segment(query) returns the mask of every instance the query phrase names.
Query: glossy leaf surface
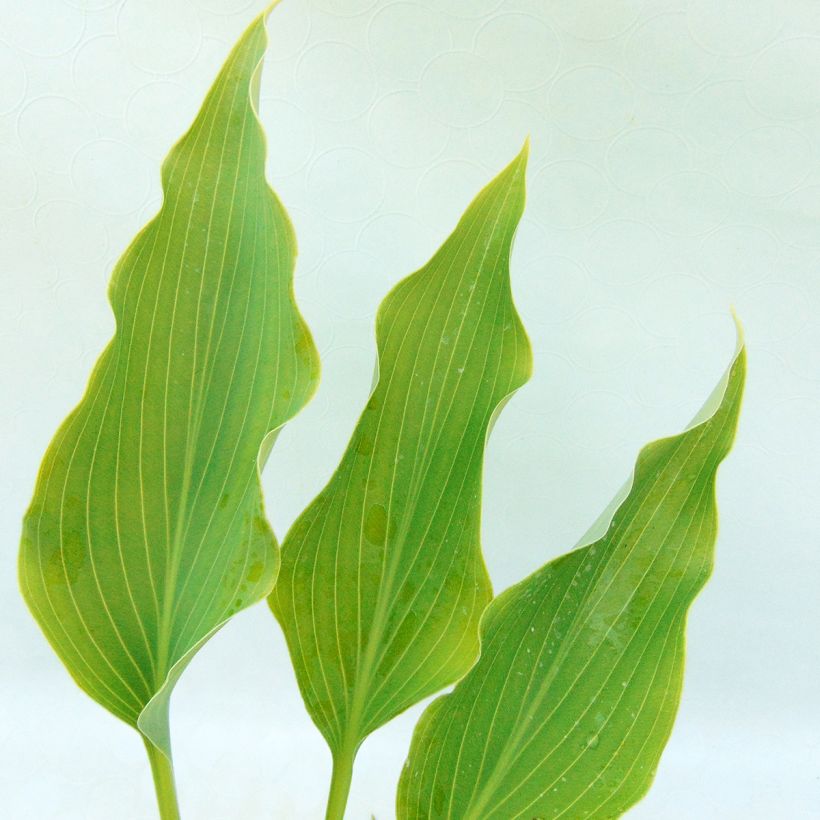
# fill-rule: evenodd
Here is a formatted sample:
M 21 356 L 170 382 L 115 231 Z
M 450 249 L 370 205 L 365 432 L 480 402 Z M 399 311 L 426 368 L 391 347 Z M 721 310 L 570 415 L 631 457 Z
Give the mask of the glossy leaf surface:
M 311 337 L 295 307 L 291 288 L 296 245 L 288 216 L 264 179 L 265 139 L 256 114 L 259 72 L 267 40 L 262 17 L 254 22 L 228 57 L 190 130 L 173 148 L 162 167 L 163 204 L 157 216 L 142 230 L 115 267 L 109 293 L 117 331 L 95 367 L 83 399 L 59 429 L 44 458 L 24 527 L 20 558 L 21 587 L 32 612 L 75 680 L 90 695 L 168 754 L 167 707 L 171 688 L 193 653 L 232 614 L 268 594 L 278 571 L 278 553 L 264 514 L 258 472 L 259 449 L 269 450 L 273 431 L 304 406 L 314 388 L 319 366 Z
M 686 612 L 711 572 L 717 524 L 715 481 L 717 467 L 729 451 L 735 433 L 745 375 L 745 353 L 741 347 L 729 371 L 693 425 L 683 434 L 654 442 L 641 450 L 628 493 L 621 495 L 596 529 L 603 537 L 553 561 L 496 598 L 482 622 L 481 659 L 451 693 L 431 703 L 417 727 L 398 791 L 398 818 L 510 819 L 515 818 L 618 818 L 647 792 L 672 727 L 681 694 Z
M 335 755 L 352 756 L 363 738 L 404 709 L 463 675 L 478 652 L 478 621 L 492 593 L 479 547 L 482 454 L 492 419 L 506 398 L 530 377 L 531 348 L 512 302 L 509 275 L 510 248 L 524 205 L 527 148 L 478 195 L 444 244 L 424 267 L 399 283 L 381 305 L 377 318 L 378 380 L 335 475 L 292 527 L 283 544 L 281 576 L 269 601 L 286 634 L 301 691 L 310 713 Z

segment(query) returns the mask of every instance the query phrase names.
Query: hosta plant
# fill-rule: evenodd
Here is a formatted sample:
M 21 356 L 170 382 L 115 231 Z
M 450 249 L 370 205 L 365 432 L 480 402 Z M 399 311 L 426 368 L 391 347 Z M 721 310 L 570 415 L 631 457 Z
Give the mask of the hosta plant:
M 283 542 L 281 575 L 269 601 L 285 632 L 304 701 L 333 752 L 334 766 L 328 816 L 342 817 L 355 752 L 364 738 L 395 715 L 462 676 L 478 656 L 478 622 L 492 595 L 479 544 L 482 457 L 490 426 L 502 403 L 530 377 L 531 348 L 512 301 L 508 267 L 511 245 L 524 205 L 525 146 L 520 155 L 479 194 L 445 243 L 425 267 L 399 283 L 383 302 L 377 317 L 378 381 L 360 418 L 348 448 L 330 482 L 296 522 Z
M 722 382 L 687 430 L 642 449 L 631 480 L 581 545 L 493 599 L 480 545 L 482 465 L 486 440 L 503 405 L 532 375 L 532 350 L 512 299 L 508 260 L 523 210 L 528 146 L 480 192 L 428 264 L 397 283 L 377 312 L 377 380 L 334 476 L 288 531 L 280 553 L 264 513 L 258 476 L 278 429 L 309 400 L 318 379 L 318 357 L 291 292 L 296 245 L 288 215 L 264 179 L 265 143 L 257 112 L 260 69 L 266 41 L 264 17 L 258 17 L 233 49 L 191 127 L 162 164 L 163 206 L 117 263 L 109 291 L 117 329 L 93 371 L 85 396 L 58 431 L 46 453 L 24 524 L 19 566 L 22 593 L 47 637 L 77 683 L 94 699 L 140 732 L 151 760 L 162 820 L 178 818 L 168 721 L 171 690 L 193 655 L 232 614 L 266 597 L 284 632 L 306 708 L 330 747 L 334 763 L 326 818 L 343 818 L 357 751 L 365 738 L 409 706 L 455 683 L 426 709 L 416 729 L 397 793 L 398 818 L 608 818 L 620 815 L 646 793 L 671 730 L 681 693 L 685 621 L 689 606 L 711 571 L 716 533 L 715 476 L 733 441 L 746 371 L 742 342 Z
M 501 406 L 531 375 L 531 350 L 510 295 L 509 256 L 523 204 L 527 148 L 476 197 L 451 235 L 425 266 L 395 286 L 377 315 L 378 379 L 335 475 L 294 524 L 282 544 L 282 571 L 269 601 L 284 631 L 307 709 L 330 747 L 334 761 L 327 820 L 343 817 L 355 755 L 363 739 L 396 714 L 462 677 L 452 694 L 435 701 L 422 716 L 399 787 L 398 818 L 614 817 L 647 792 L 681 698 L 684 617 L 710 572 L 716 534 L 715 475 L 734 438 L 745 374 L 745 353 L 741 341 L 730 369 L 686 433 L 644 447 L 627 490 L 602 516 L 595 529 L 612 519 L 604 536 L 552 562 L 493 601 L 480 550 L 481 463 L 487 435 Z
M 685 623 L 689 606 L 711 572 L 717 525 L 715 475 L 734 438 L 745 374 L 745 355 L 741 345 L 728 372 L 691 427 L 679 435 L 651 443 L 640 452 L 630 484 L 600 522 L 609 521 L 604 535 L 553 561 L 495 599 L 481 621 L 481 658 L 450 694 L 431 703 L 419 722 L 399 787 L 397 810 L 399 818 L 617 818 L 647 792 L 672 727 L 681 695 Z
M 168 702 L 173 686 L 196 651 L 234 613 L 269 594 L 280 563 L 274 537 L 264 515 L 258 472 L 278 429 L 307 402 L 317 382 L 318 360 L 310 335 L 295 306 L 291 285 L 296 247 L 289 218 L 264 179 L 265 141 L 256 112 L 260 66 L 267 38 L 261 17 L 249 28 L 226 61 L 191 127 L 162 164 L 163 204 L 158 214 L 139 234 L 115 267 L 109 293 L 117 331 L 94 368 L 85 396 L 58 431 L 45 456 L 24 525 L 20 557 L 20 585 L 30 609 L 75 680 L 96 701 L 141 732 L 150 757 L 164 819 L 177 817 L 168 726 Z

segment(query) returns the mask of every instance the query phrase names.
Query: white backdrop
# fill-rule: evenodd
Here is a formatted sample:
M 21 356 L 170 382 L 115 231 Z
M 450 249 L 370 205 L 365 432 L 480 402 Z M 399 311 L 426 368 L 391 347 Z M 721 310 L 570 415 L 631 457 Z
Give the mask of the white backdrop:
M 809 0 L 287 0 L 273 13 L 261 113 L 270 141 L 269 175 L 295 222 L 300 244 L 296 293 L 323 356 L 323 382 L 315 401 L 283 432 L 264 476 L 268 509 L 279 536 L 331 474 L 367 394 L 374 364 L 374 309 L 392 284 L 429 258 L 475 192 L 532 136 L 528 207 L 513 256 L 513 288 L 536 351 L 536 374 L 499 418 L 486 456 L 484 548 L 498 590 L 571 547 L 626 477 L 641 444 L 684 427 L 727 364 L 733 348 L 732 303 L 747 327 L 750 370 L 738 444 L 718 477 L 721 524 L 715 575 L 691 611 L 685 691 L 677 724 L 651 794 L 628 816 L 648 820 L 797 820 L 820 817 L 820 639 L 820 474 L 820 4 Z M 104 289 L 115 259 L 158 206 L 160 159 L 189 123 L 229 47 L 265 0 L 0 0 L 0 428 L 3 438 L 0 516 L 4 545 L 0 583 L 0 814 L 20 820 L 133 820 L 155 816 L 152 786 L 140 739 L 75 688 L 25 610 L 15 584 L 18 529 L 46 443 L 81 393 L 94 360 L 114 328 Z M 263 605 L 240 615 L 199 654 L 176 690 L 171 718 L 185 820 L 320 818 L 329 774 L 329 754 L 303 709 L 279 629 Z M 361 749 L 350 804 L 349 818 L 393 817 L 393 792 L 419 706 L 374 735 Z

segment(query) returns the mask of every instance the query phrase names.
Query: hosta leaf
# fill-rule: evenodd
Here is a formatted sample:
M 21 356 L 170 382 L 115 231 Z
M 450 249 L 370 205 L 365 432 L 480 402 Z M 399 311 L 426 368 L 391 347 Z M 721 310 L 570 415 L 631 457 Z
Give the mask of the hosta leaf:
M 292 527 L 282 546 L 282 573 L 269 601 L 286 634 L 301 691 L 312 717 L 332 749 L 338 769 L 351 759 L 362 739 L 399 712 L 462 675 L 478 654 L 477 622 L 492 593 L 479 545 L 481 474 L 484 445 L 493 418 L 503 401 L 530 377 L 531 349 L 510 296 L 509 251 L 524 204 L 526 149 L 477 196 L 443 246 L 424 267 L 399 283 L 381 305 L 377 318 L 378 380 L 335 475 Z
M 400 782 L 397 805 L 399 818 L 453 818 L 477 820 L 524 818 L 610 818 L 619 816 L 647 791 L 673 723 L 681 692 L 686 611 L 711 572 L 717 522 L 715 495 L 715 472 L 733 442 L 745 376 L 745 355 L 741 346 L 729 371 L 693 425 L 684 434 L 654 442 L 641 450 L 627 495 L 622 494 L 603 537 L 553 561 L 495 599 L 482 622 L 482 651 L 479 661 L 451 693 L 435 700 L 420 719 Z
M 267 38 L 261 17 L 254 22 L 231 53 L 189 131 L 172 150 L 162 167 L 163 206 L 116 265 L 109 292 L 117 329 L 94 370 L 82 401 L 64 422 L 47 451 L 25 521 L 19 562 L 23 595 L 57 653 L 82 689 L 168 754 L 167 703 L 172 686 L 194 652 L 233 613 L 268 594 L 279 564 L 274 539 L 263 513 L 257 459 L 271 445 L 272 432 L 297 412 L 313 392 L 318 366 L 312 340 L 294 304 L 291 286 L 296 242 L 286 213 L 264 179 L 265 141 L 256 113 L 259 73 Z

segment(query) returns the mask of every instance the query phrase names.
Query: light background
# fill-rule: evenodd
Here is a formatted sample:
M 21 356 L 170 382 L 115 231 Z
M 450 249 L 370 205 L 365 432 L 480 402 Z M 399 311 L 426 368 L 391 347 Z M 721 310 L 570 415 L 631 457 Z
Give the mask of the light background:
M 270 142 L 269 176 L 294 219 L 300 244 L 296 290 L 323 357 L 323 382 L 315 401 L 282 434 L 265 474 L 268 508 L 279 536 L 330 476 L 368 392 L 374 358 L 373 315 L 389 286 L 429 258 L 474 193 L 532 136 L 528 206 L 513 255 L 513 290 L 536 351 L 536 375 L 505 410 L 492 436 L 486 460 L 484 548 L 498 590 L 571 547 L 626 477 L 641 444 L 684 427 L 725 367 L 733 350 L 732 303 L 747 327 L 750 371 L 739 440 L 718 478 L 721 525 L 715 575 L 691 612 L 685 698 L 653 790 L 629 817 L 664 820 L 796 820 L 820 816 L 819 692 L 820 370 L 820 3 L 805 0 L 421 0 L 287 0 L 273 15 L 261 114 Z M 25 610 L 16 587 L 16 543 L 40 457 L 58 424 L 76 402 L 113 325 L 104 290 L 113 263 L 158 205 L 160 160 L 189 123 L 229 47 L 264 2 L 249 0 L 0 0 L 0 426 L 3 438 L 0 514 L 4 547 L 0 577 L 0 815 L 17 820 L 133 820 L 155 816 L 152 786 L 139 738 L 74 687 Z M 173 697 L 172 724 L 182 805 L 187 820 L 321 817 L 330 758 L 301 705 L 281 634 L 263 605 L 238 616 L 193 662 Z M 390 819 L 395 784 L 420 706 L 372 736 L 359 756 L 348 817 Z

